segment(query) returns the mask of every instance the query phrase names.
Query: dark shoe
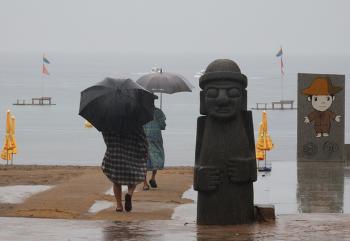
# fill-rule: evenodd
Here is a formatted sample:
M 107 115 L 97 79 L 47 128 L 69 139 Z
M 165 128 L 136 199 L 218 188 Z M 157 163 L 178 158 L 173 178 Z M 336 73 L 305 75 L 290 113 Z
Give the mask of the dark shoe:
M 125 197 L 125 204 L 124 206 L 126 211 L 129 212 L 132 210 L 132 206 L 131 197 L 133 197 L 129 194 L 126 194 Z
M 152 188 L 157 188 L 157 184 L 155 180 L 151 179 L 150 181 L 149 179 L 149 183 Z

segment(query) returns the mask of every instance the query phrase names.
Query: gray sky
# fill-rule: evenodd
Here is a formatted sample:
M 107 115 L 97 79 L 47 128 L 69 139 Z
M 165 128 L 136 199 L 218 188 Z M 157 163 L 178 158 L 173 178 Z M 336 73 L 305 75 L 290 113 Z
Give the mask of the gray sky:
M 0 52 L 100 52 L 189 53 L 267 53 L 276 52 L 281 44 L 288 53 L 329 53 L 333 54 L 350 53 L 350 1 L 346 0 L 123 0 L 0 0 Z

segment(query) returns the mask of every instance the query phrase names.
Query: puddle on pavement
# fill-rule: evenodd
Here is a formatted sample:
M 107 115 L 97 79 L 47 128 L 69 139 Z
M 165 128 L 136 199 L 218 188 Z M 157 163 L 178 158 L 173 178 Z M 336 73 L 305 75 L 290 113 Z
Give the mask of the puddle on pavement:
M 243 241 L 257 241 L 263 240 L 267 241 L 286 240 L 316 240 L 320 241 L 329 240 L 348 240 L 349 235 L 346 235 L 344 229 L 339 229 L 337 222 L 333 223 L 333 228 L 338 227 L 334 232 L 327 232 L 327 226 L 322 225 L 318 226 L 312 220 L 301 220 L 295 219 L 291 223 L 287 217 L 285 220 L 278 219 L 276 223 L 266 224 L 267 223 L 260 224 L 228 226 L 198 226 L 194 223 L 186 223 L 169 220 L 134 222 L 87 221 L 76 220 L 41 219 L 25 218 L 0 218 L 0 240 L 13 241 L 20 241 L 24 240 L 29 241 L 45 240 L 56 241 L 118 241 L 122 240 L 135 241 L 176 241 L 180 240 L 193 241 L 198 241 L 217 240 L 224 241 L 228 240 Z M 348 221 L 343 220 L 340 227 L 346 227 Z M 318 220 L 323 217 L 315 217 Z M 312 232 L 309 231 L 312 226 Z
M 115 205 L 114 202 L 107 201 L 103 200 L 98 200 L 96 201 L 95 201 L 93 205 L 92 205 L 88 211 L 90 213 L 95 214 L 103 210 L 113 207 Z
M 350 177 L 346 177 L 348 178 L 345 178 L 344 183 L 344 205 L 343 209 L 344 213 L 350 213 Z
M 157 221 L 129 222 L 90 221 L 74 220 L 40 219 L 18 218 L 0 218 L 0 223 L 1 229 L 0 236 L 0 240 L 15 241 L 23 240 L 30 241 L 44 240 L 57 241 L 114 241 L 118 240 L 141 241 L 173 241 L 184 240 L 188 241 L 221 240 L 253 240 L 250 233 L 238 233 L 236 227 L 203 226 L 203 227 L 198 226 L 193 223 L 185 224 L 181 222 L 161 220 Z
M 13 186 L 1 186 L 0 189 L 0 203 L 2 203 L 17 204 L 22 202 L 27 198 L 33 195 L 47 190 L 53 187 L 54 186 L 38 185 L 15 185 Z
M 254 184 L 254 204 L 271 204 L 275 206 L 275 214 L 281 214 L 314 213 L 350 213 L 350 176 L 348 172 L 344 172 L 343 164 L 339 163 L 307 163 L 297 164 L 296 162 L 274 161 L 272 164 L 272 172 L 258 172 L 258 180 Z M 186 204 L 176 208 L 172 219 L 190 222 L 195 221 L 196 204 Z M 192 187 L 183 194 L 183 198 L 187 198 L 196 201 L 197 194 Z
M 350 201 L 350 178 L 349 173 L 344 172 L 344 164 L 340 163 L 327 163 L 313 162 L 303 163 L 279 161 L 272 162 L 272 171 L 268 173 L 259 172 L 258 181 L 254 183 L 255 204 L 273 204 L 275 207 L 276 214 L 316 213 L 350 213 L 350 209 L 349 205 Z
M 179 222 L 188 223 L 195 223 L 196 221 L 196 208 L 197 192 L 195 191 L 194 190 L 192 185 L 191 188 L 184 192 L 182 196 L 182 198 L 184 198 L 189 199 L 194 201 L 194 203 L 185 204 L 177 206 L 175 209 L 172 215 L 171 219 Z
M 271 204 L 275 206 L 275 214 L 293 214 L 298 213 L 298 207 L 296 198 L 297 180 L 297 170 L 295 162 L 288 162 L 276 161 L 272 163 L 272 172 L 258 172 L 258 180 L 254 184 L 254 204 Z

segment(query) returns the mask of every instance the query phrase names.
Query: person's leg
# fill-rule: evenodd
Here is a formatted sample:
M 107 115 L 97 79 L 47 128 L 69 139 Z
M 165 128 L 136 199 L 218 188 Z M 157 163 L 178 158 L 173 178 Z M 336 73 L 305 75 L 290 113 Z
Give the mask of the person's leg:
M 136 187 L 136 185 L 134 184 L 132 185 L 128 185 L 128 192 L 125 196 L 125 204 L 124 206 L 126 211 L 128 212 L 132 210 L 132 196 L 134 191 Z
M 136 188 L 136 184 L 132 184 L 134 185 L 128 185 L 128 194 L 132 196 L 134 191 Z
M 146 175 L 143 183 L 143 190 L 149 190 L 149 185 L 147 183 L 147 179 L 146 181 L 147 177 L 147 173 Z
M 113 188 L 114 194 L 117 204 L 116 212 L 117 211 L 123 211 L 122 198 L 122 189 L 121 185 L 117 184 L 113 184 Z
M 157 188 L 157 184 L 155 179 L 157 172 L 157 170 L 153 170 L 152 172 L 152 176 L 150 180 L 149 181 L 150 186 L 153 188 Z
M 153 170 L 152 173 L 152 178 L 150 179 L 155 180 L 155 177 L 157 173 L 157 170 Z

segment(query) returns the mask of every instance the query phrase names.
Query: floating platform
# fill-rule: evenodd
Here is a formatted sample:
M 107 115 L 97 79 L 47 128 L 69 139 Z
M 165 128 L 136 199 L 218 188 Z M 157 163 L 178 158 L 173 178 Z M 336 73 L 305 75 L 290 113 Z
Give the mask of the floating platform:
M 28 105 L 37 105 L 41 106 L 46 105 L 44 106 L 51 105 L 57 105 L 54 103 L 52 103 L 52 98 L 50 97 L 35 97 L 30 100 L 32 101 L 26 102 L 28 101 L 21 99 L 23 100 L 17 99 L 16 103 L 13 103 L 13 105 L 25 106 Z
M 256 103 L 256 107 L 251 108 L 251 109 L 256 110 L 295 110 L 298 108 L 294 108 L 293 103 L 294 105 L 294 100 L 283 100 L 279 101 L 271 102 L 271 106 L 269 106 L 267 102 L 262 102 Z

